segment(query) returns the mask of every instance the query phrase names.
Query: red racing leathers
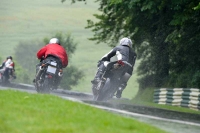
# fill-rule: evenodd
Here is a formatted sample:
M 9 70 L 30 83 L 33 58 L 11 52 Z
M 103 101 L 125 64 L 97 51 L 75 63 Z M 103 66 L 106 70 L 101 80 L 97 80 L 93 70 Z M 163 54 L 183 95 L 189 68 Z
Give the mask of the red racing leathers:
M 62 65 L 64 69 L 68 64 L 68 56 L 65 50 L 61 45 L 57 44 L 48 44 L 46 45 L 40 49 L 37 53 L 37 58 L 40 59 L 41 59 L 43 55 L 45 59 L 48 55 L 52 55 L 57 57 L 60 58 L 61 62 L 62 60 Z

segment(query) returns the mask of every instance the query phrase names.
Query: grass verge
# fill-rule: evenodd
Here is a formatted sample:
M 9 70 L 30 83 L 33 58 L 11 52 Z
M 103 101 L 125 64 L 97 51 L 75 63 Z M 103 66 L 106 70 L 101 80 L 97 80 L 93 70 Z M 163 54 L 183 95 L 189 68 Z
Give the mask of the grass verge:
M 148 125 L 137 121 L 133 119 L 123 117 L 119 115 L 108 112 L 86 105 L 62 99 L 56 96 L 51 95 L 39 94 L 32 94 L 24 92 L 13 90 L 0 90 L 0 98 L 1 96 L 0 105 L 0 133 L 20 133 L 24 132 L 33 133 L 90 133 L 94 132 L 97 133 L 151 133 L 164 133 L 164 131 Z

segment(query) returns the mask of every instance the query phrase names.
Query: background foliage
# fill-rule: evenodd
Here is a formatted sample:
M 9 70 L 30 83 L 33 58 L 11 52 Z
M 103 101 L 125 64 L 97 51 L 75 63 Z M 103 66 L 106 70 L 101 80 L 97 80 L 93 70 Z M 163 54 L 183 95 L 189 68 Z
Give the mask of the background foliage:
M 39 61 L 37 58 L 36 54 L 38 50 L 49 42 L 50 38 L 44 38 L 44 42 L 38 41 L 21 42 L 16 48 L 15 51 L 15 60 L 19 63 L 15 66 L 18 66 L 18 70 L 17 68 L 18 73 L 17 74 L 19 78 L 17 78 L 18 83 L 19 82 L 28 83 L 30 84 L 32 81 L 35 75 L 35 71 L 36 65 L 37 63 L 38 65 Z M 72 85 L 73 86 L 77 85 L 80 79 L 83 78 L 84 75 L 83 71 L 79 70 L 77 67 L 70 65 L 70 62 L 68 66 L 64 69 L 62 81 L 60 85 L 62 88 L 67 89 L 72 89 Z M 69 56 L 69 62 L 71 58 L 76 49 L 77 43 L 75 43 L 73 38 L 72 38 L 70 34 L 68 34 L 64 35 L 60 32 L 52 36 L 51 38 L 56 37 L 60 40 L 61 45 L 66 49 L 67 53 Z
M 200 67 L 200 61 L 199 57 L 200 49 L 200 13 L 199 2 L 195 0 L 185 0 L 181 1 L 167 0 L 160 1 L 144 0 L 131 0 L 127 1 L 121 0 L 96 0 L 100 3 L 99 8 L 100 14 L 93 14 L 99 20 L 95 22 L 89 19 L 87 27 L 93 31 L 94 36 L 89 39 L 98 42 L 107 42 L 111 46 L 115 45 L 118 40 L 123 36 L 127 36 L 134 40 L 135 49 L 137 50 L 138 57 L 141 61 L 138 70 L 140 88 L 153 87 L 200 87 L 200 77 L 199 73 Z

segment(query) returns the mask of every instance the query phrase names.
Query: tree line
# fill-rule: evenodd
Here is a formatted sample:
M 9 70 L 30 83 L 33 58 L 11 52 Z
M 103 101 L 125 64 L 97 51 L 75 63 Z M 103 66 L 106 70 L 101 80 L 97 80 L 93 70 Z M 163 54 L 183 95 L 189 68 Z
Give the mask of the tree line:
M 200 44 L 199 46 L 200 38 L 200 2 L 193 0 L 164 0 L 160 1 L 144 0 L 96 0 L 99 4 L 99 14 L 94 14 L 97 20 L 98 21 L 87 20 L 88 24 L 85 28 L 91 29 L 95 35 L 89 39 L 98 42 L 96 43 L 104 42 L 111 46 L 115 46 L 120 38 L 125 36 L 131 38 L 134 42 L 134 49 L 138 55 L 137 59 L 141 61 L 137 71 L 139 76 L 139 82 L 140 90 L 149 87 L 195 87 L 200 88 Z M 88 1 L 86 0 L 72 0 L 72 4 L 79 1 Z M 63 3 L 65 0 L 62 0 Z

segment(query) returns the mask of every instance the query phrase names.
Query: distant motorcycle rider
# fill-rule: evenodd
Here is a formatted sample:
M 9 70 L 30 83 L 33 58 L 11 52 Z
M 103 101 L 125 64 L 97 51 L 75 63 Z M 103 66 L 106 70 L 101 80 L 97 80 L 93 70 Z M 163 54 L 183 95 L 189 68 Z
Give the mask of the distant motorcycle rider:
M 124 90 L 127 85 L 127 83 L 130 77 L 132 76 L 133 68 L 135 64 L 136 56 L 137 56 L 135 52 L 133 51 L 132 47 L 132 43 L 131 39 L 125 37 L 121 39 L 119 45 L 115 47 L 108 53 L 102 57 L 100 61 L 99 61 L 97 66 L 98 68 L 98 70 L 95 76 L 94 80 L 90 81 L 94 84 L 97 84 L 100 80 L 103 74 L 104 73 L 109 62 L 116 62 L 116 60 L 118 64 L 123 66 L 125 65 L 124 63 L 125 61 L 127 65 L 128 63 L 128 67 L 124 67 L 125 70 L 126 68 L 126 72 L 120 79 L 121 84 L 117 92 L 116 96 L 117 98 L 121 98 L 122 91 Z
M 4 74 L 6 78 L 7 79 L 14 78 L 15 80 L 16 77 L 14 73 L 15 71 L 15 64 L 14 64 L 12 56 L 8 56 L 4 62 L 2 64 L 1 69 L 4 69 Z
M 59 39 L 55 38 L 51 38 L 53 39 L 50 39 L 49 43 L 40 49 L 37 53 L 37 58 L 41 60 L 39 64 L 36 67 L 36 74 L 39 69 L 39 66 L 41 66 L 41 64 L 46 62 L 50 60 L 54 60 L 59 64 L 57 65 L 61 68 L 63 68 L 67 67 L 68 63 L 68 56 L 66 50 L 61 45 Z M 60 80 L 59 79 L 56 86 L 55 84 L 56 88 L 58 84 L 59 85 Z M 35 82 L 35 78 L 34 81 L 32 82 Z

